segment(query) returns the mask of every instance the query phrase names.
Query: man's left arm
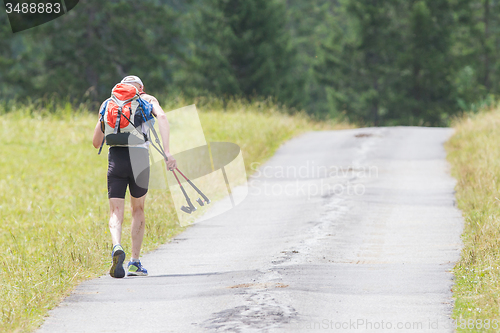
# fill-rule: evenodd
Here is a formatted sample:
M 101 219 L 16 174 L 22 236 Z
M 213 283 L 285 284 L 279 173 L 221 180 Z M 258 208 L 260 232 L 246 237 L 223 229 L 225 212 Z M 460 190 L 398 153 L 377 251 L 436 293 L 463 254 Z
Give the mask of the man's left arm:
M 148 101 L 153 104 L 153 113 L 157 119 L 160 133 L 162 140 L 164 151 L 168 159 L 167 163 L 167 167 L 169 170 L 177 168 L 177 162 L 173 157 L 170 152 L 169 142 L 170 132 L 170 126 L 168 120 L 164 111 L 161 107 L 157 99 L 152 96 L 148 96 Z

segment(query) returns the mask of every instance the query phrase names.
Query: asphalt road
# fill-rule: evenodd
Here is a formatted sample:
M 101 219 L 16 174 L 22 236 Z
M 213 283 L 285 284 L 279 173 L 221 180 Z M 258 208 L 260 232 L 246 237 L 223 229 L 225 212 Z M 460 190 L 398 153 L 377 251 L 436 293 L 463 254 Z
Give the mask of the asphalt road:
M 440 128 L 394 127 L 307 133 L 286 143 L 269 162 L 261 166 L 249 182 L 249 197 L 236 208 L 220 216 L 195 224 L 172 241 L 141 259 L 150 273 L 149 277 L 116 279 L 106 276 L 83 283 L 51 313 L 39 332 L 296 332 L 323 331 L 378 332 L 453 332 L 451 319 L 453 276 L 450 271 L 459 257 L 463 221 L 454 199 L 454 179 L 450 177 L 443 146 L 453 130 Z

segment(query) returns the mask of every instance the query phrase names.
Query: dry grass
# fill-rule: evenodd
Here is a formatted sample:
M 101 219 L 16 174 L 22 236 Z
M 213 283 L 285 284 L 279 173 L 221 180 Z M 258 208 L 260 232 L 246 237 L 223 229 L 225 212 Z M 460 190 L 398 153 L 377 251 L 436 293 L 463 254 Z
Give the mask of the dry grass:
M 473 116 L 468 116 L 455 121 L 456 133 L 447 144 L 448 158 L 452 165 L 453 175 L 458 181 L 456 189 L 456 198 L 465 218 L 465 228 L 463 236 L 464 247 L 461 258 L 454 270 L 456 278 L 456 283 L 453 289 L 455 300 L 454 318 L 458 320 L 458 331 L 476 332 L 498 332 L 500 328 L 500 195 L 500 110 L 496 109 L 483 112 Z

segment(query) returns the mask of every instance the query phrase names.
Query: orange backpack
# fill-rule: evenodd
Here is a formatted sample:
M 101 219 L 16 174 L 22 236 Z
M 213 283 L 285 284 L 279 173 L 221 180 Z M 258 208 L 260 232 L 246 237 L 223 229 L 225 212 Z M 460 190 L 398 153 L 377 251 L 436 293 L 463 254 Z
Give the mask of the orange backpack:
M 141 99 L 139 92 L 135 86 L 124 83 L 118 83 L 112 90 L 112 95 L 105 103 L 100 111 L 101 128 L 104 132 L 106 144 L 110 146 L 121 146 L 125 147 L 142 145 L 148 140 L 149 126 L 141 126 L 146 122 L 153 119 L 151 104 Z

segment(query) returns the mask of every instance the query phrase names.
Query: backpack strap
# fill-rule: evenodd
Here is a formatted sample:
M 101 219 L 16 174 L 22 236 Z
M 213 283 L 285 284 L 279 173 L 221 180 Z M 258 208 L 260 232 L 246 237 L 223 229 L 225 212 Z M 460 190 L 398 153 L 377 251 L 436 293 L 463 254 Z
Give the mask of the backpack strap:
M 104 134 L 104 114 L 106 109 L 109 102 L 109 99 L 108 99 L 103 106 L 99 113 L 100 114 L 101 130 Z M 104 136 L 98 152 L 98 154 L 99 156 L 101 152 L 105 141 L 105 136 Z
M 137 127 L 136 126 L 132 121 L 132 120 L 125 115 L 121 110 L 122 109 L 121 107 L 118 109 L 119 115 L 121 115 L 119 114 L 123 115 L 124 118 L 131 124 L 132 124 L 133 127 Z
M 105 141 L 105 137 L 104 136 L 98 152 L 98 154 L 99 156 L 101 152 Z
M 114 129 L 114 134 L 117 134 L 119 131 L 120 127 L 120 123 L 122 111 L 122 106 L 119 106 L 117 114 L 117 117 Z

